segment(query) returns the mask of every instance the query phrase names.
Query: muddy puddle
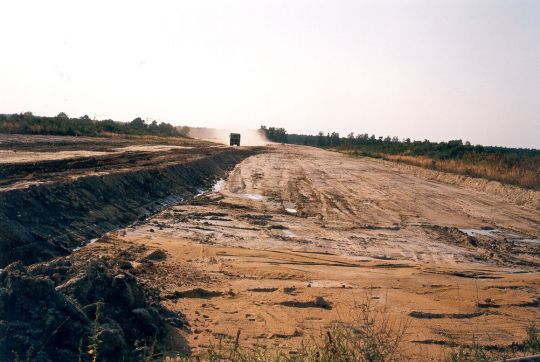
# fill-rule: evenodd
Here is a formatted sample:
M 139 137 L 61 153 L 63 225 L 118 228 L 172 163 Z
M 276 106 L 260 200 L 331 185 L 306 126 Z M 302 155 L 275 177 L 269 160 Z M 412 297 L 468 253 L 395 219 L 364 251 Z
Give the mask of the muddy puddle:
M 262 201 L 265 200 L 265 197 L 261 195 L 257 194 L 253 194 L 248 193 L 244 194 L 239 194 L 240 197 L 246 198 L 250 200 L 258 201 Z
M 464 233 L 472 237 L 483 236 L 492 238 L 497 239 L 502 239 L 505 241 L 513 242 L 534 243 L 540 243 L 540 239 L 518 233 L 514 231 L 492 228 L 482 228 L 478 229 L 472 228 L 460 228 L 459 230 Z
M 500 233 L 500 230 L 496 229 L 483 229 L 465 228 L 458 229 L 470 236 L 482 235 L 487 236 L 491 236 L 494 234 Z
M 212 191 L 215 192 L 220 192 L 223 188 L 225 186 L 226 180 L 222 179 L 219 179 L 212 187 Z

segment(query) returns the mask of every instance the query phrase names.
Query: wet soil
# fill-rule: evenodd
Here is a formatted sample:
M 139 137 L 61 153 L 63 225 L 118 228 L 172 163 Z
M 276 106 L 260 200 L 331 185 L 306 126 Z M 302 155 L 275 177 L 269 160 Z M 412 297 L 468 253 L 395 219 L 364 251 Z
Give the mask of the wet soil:
M 540 317 L 535 301 L 540 292 L 538 245 L 522 240 L 540 237 L 540 210 L 510 202 L 504 197 L 461 185 L 436 181 L 380 160 L 351 158 L 335 153 L 305 147 L 275 146 L 271 152 L 249 157 L 237 165 L 224 182 L 218 182 L 212 191 L 162 211 L 138 226 L 126 229 L 122 239 L 138 244 L 159 246 L 170 255 L 166 262 L 186 263 L 209 279 L 188 288 L 163 275 L 167 281 L 161 284 L 163 295 L 188 293 L 190 297 L 169 299 L 165 304 L 172 310 L 184 311 L 192 327 L 191 333 L 183 334 L 195 353 L 222 342 L 234 341 L 239 330 L 245 345 L 263 345 L 294 351 L 302 342 L 318 336 L 335 321 L 354 322 L 364 303 L 371 302 L 388 317 L 409 323 L 408 350 L 418 359 L 430 360 L 443 358 L 448 352 L 444 344 L 426 344 L 414 341 L 441 340 L 469 344 L 475 341 L 490 346 L 505 346 L 523 339 L 526 325 Z M 489 228 L 502 231 L 491 235 L 469 236 L 463 229 Z M 210 299 L 189 294 L 195 287 L 216 293 Z

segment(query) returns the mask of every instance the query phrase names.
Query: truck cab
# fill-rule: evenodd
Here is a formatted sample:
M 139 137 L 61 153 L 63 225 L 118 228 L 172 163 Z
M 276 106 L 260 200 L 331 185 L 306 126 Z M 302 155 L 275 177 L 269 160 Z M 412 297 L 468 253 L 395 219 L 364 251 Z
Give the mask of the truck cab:
M 238 133 L 230 133 L 230 146 L 237 145 L 235 146 L 240 146 L 240 134 Z

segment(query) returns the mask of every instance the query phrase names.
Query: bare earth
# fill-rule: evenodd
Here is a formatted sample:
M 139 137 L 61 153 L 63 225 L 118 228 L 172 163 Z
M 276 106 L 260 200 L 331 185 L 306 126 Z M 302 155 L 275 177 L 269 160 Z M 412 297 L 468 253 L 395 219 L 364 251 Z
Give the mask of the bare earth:
M 351 158 L 340 154 L 307 147 L 274 146 L 270 152 L 250 157 L 238 165 L 226 180 L 188 204 L 181 204 L 168 209 L 143 223 L 115 233 L 118 242 L 141 244 L 166 250 L 168 258 L 160 263 L 159 275 L 146 275 L 146 281 L 158 287 L 169 308 L 186 313 L 192 332 L 181 331 L 194 352 L 223 340 L 234 339 L 239 331 L 242 345 L 263 344 L 294 351 L 301 342 L 320 335 L 322 330 L 334 321 L 351 321 L 355 315 L 355 305 L 369 300 L 389 318 L 409 322 L 406 350 L 418 358 L 441 358 L 448 350 L 444 344 L 451 340 L 470 344 L 476 339 L 483 345 L 504 346 L 523 339 L 525 326 L 534 320 L 540 321 L 540 212 L 537 207 L 511 203 L 512 188 L 508 188 L 504 197 L 469 187 L 441 182 L 426 176 L 426 171 L 368 158 Z M 330 305 L 314 301 L 320 296 Z M 96 243 L 88 247 L 102 248 Z
M 0 134 L 0 192 L 10 190 L 27 188 L 33 185 L 39 185 L 91 176 L 148 169 L 154 167 L 163 167 L 181 162 L 204 158 L 223 151 L 223 146 L 192 139 L 159 137 L 149 138 L 138 137 L 128 138 L 101 138 L 56 136 L 14 135 Z
M 49 160 L 59 160 L 97 156 L 103 156 L 116 153 L 131 152 L 141 151 L 152 152 L 168 151 L 174 149 L 184 149 L 192 147 L 169 145 L 140 145 L 138 146 L 128 146 L 115 149 L 111 152 L 89 151 L 68 151 L 46 152 L 17 152 L 5 150 L 0 150 L 0 158 L 3 163 L 38 162 Z

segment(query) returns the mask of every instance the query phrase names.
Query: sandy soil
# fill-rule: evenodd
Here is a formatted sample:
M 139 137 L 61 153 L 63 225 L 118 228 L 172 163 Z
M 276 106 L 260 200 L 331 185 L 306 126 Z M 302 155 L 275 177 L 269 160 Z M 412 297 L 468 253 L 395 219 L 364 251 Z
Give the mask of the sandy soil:
M 412 168 L 372 159 L 352 158 L 336 153 L 306 147 L 274 146 L 271 152 L 250 157 L 238 165 L 228 178 L 188 204 L 175 205 L 141 224 L 118 232 L 119 240 L 164 249 L 168 256 L 151 282 L 159 287 L 168 307 L 186 313 L 192 332 L 185 335 L 194 352 L 225 340 L 234 339 L 239 331 L 242 345 L 265 344 L 293 350 L 303 341 L 317 335 L 334 321 L 351 322 L 357 313 L 357 304 L 369 301 L 386 317 L 409 324 L 405 347 L 411 355 L 428 360 L 441 358 L 448 350 L 445 345 L 451 340 L 471 344 L 476 338 L 482 345 L 503 346 L 523 339 L 525 326 L 534 320 L 540 321 L 540 212 L 536 208 L 517 205 L 504 198 L 461 185 L 439 182 Z M 198 277 L 178 277 L 178 265 L 187 270 Z M 330 306 L 313 302 L 321 296 Z
M 102 156 L 110 154 L 141 151 L 144 152 L 156 152 L 167 151 L 175 149 L 189 149 L 193 147 L 169 145 L 135 145 L 117 148 L 109 152 L 73 150 L 71 151 L 43 152 L 20 152 L 9 150 L 0 150 L 0 163 L 13 163 L 36 162 L 51 160 L 59 160 L 79 158 L 83 157 Z
M 106 138 L 20 135 L 0 134 L 0 192 L 15 189 L 23 189 L 35 185 L 73 180 L 83 177 L 105 175 L 113 173 L 130 172 L 137 170 L 162 167 L 175 164 L 182 163 L 209 156 L 221 152 L 227 147 L 198 140 L 178 137 L 152 137 Z

